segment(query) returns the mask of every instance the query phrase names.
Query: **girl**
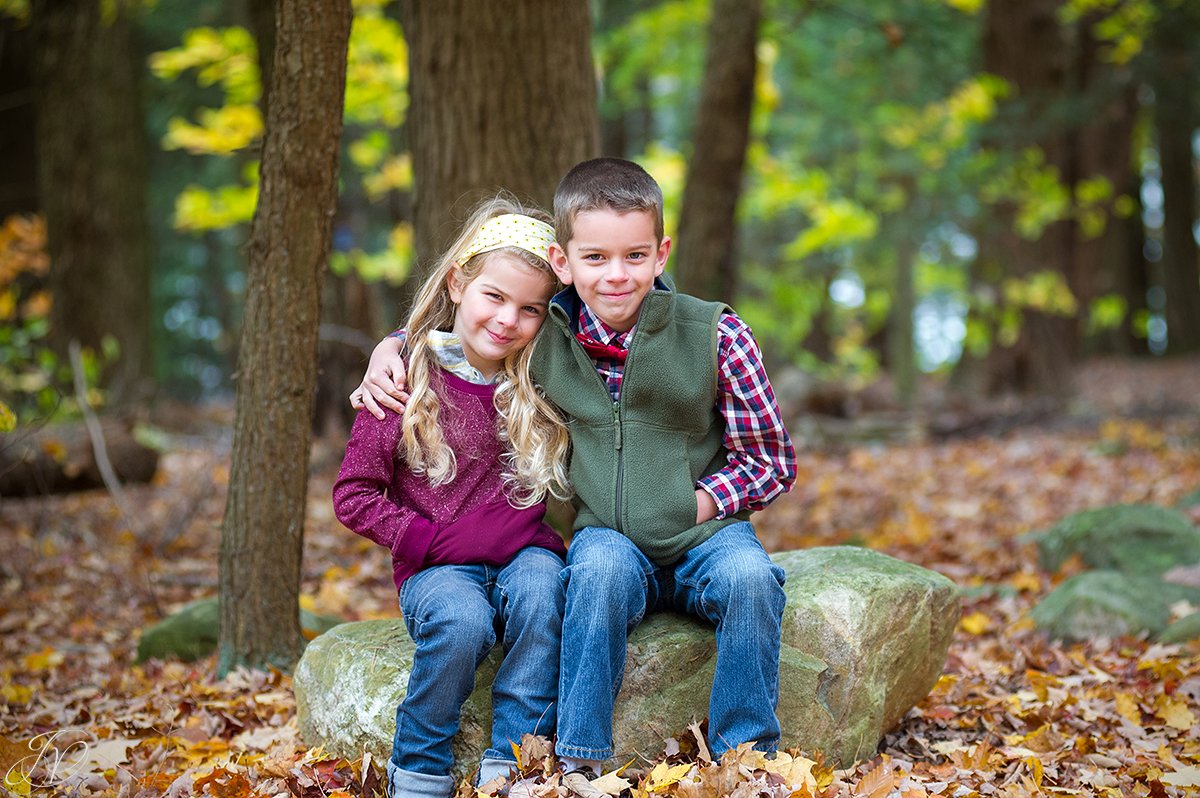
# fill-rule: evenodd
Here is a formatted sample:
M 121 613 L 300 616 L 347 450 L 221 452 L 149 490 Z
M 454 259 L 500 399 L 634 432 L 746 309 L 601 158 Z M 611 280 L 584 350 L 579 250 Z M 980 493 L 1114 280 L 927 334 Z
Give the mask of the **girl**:
M 554 233 L 549 224 L 509 200 L 498 198 L 480 207 L 422 287 L 405 328 L 410 399 L 402 416 L 389 411 L 382 421 L 365 411 L 357 416 L 333 494 L 336 516 L 351 530 L 389 548 L 404 621 L 416 647 L 407 693 L 397 711 L 393 753 L 387 767 L 392 797 L 447 798 L 453 791 L 451 742 L 459 727 L 461 707 L 473 688 L 475 669 L 501 636 L 505 657 L 493 684 L 492 741 L 480 765 L 478 783 L 484 784 L 514 765 L 511 745 L 527 733 L 554 733 L 563 596 L 559 578 L 565 546 L 544 520 L 546 494 L 566 497 L 565 455 L 569 441 L 565 426 L 528 377 L 531 344 L 543 321 L 556 283 L 546 255 Z

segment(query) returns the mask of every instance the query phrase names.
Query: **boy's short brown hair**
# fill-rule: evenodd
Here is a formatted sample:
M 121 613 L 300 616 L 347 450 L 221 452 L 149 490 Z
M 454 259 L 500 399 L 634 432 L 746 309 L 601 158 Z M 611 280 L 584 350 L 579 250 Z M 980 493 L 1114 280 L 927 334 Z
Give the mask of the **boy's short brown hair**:
M 572 168 L 559 182 L 553 199 L 555 232 L 558 243 L 565 249 L 573 234 L 573 222 L 580 213 L 592 210 L 607 209 L 619 212 L 644 211 L 653 213 L 656 237 L 661 243 L 664 233 L 662 191 L 656 181 L 640 165 L 628 160 L 609 157 L 602 157 L 581 162 Z

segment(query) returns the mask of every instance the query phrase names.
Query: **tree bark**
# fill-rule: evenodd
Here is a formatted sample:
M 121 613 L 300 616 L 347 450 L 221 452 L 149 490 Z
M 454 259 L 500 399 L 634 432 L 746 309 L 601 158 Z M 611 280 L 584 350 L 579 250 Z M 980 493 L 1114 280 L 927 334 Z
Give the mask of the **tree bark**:
M 248 27 L 256 42 L 261 85 L 260 109 L 265 119 L 269 113 L 269 90 L 272 84 L 272 69 L 276 38 L 276 0 L 242 0 L 243 11 Z
M 38 161 L 32 64 L 33 60 L 33 42 L 28 28 L 14 19 L 0 17 L 0 223 L 11 214 L 37 212 L 39 208 L 36 167 Z
M 97 351 L 106 336 L 113 335 L 120 347 L 119 361 L 102 377 L 114 400 L 121 401 L 151 373 L 148 231 L 146 219 L 146 144 L 142 121 L 139 84 L 141 73 L 129 4 L 115 3 L 112 20 L 104 19 L 102 4 L 92 0 L 32 0 L 30 25 L 34 40 L 34 69 L 39 157 L 38 182 L 47 228 L 53 298 L 51 343 L 64 359 L 71 339 Z
M 238 665 L 292 667 L 304 647 L 297 613 L 317 349 L 321 282 L 328 255 L 337 193 L 337 173 L 351 9 L 349 0 L 280 0 L 270 113 L 267 119 L 260 194 L 248 246 L 248 286 L 240 352 L 232 466 L 220 551 L 220 615 L 219 672 Z
M 677 242 L 676 271 L 681 291 L 705 298 L 732 301 L 737 281 L 735 258 L 736 208 L 740 195 L 754 93 L 758 31 L 761 14 L 761 0 L 713 0 L 708 32 L 704 81 L 693 132 L 693 146 L 686 177 Z
M 1044 152 L 1046 165 L 1057 168 L 1061 180 L 1069 175 L 1070 140 L 1048 109 L 1065 94 L 1067 82 L 1068 48 L 1056 15 L 1063 0 L 1029 0 L 1019 3 L 993 2 L 987 4 L 984 39 L 984 69 L 1009 81 L 1015 91 L 1017 105 L 1009 106 L 1004 134 L 991 142 L 991 146 L 1015 152 L 1034 143 Z M 1010 347 L 994 342 L 982 364 L 963 357 L 962 370 L 980 369 L 976 376 L 956 375 L 956 381 L 990 394 L 1012 391 L 1063 398 L 1070 393 L 1070 364 L 1080 348 L 1077 322 L 1026 308 L 1018 340 Z M 1016 206 L 1004 202 L 993 209 L 988 229 L 981 232 L 975 279 L 991 282 L 1002 276 L 1023 278 L 1037 271 L 1056 270 L 1064 273 L 1072 259 L 1073 223 L 1066 221 L 1053 222 L 1035 242 L 1025 239 L 1015 231 Z
M 402 22 L 410 53 L 410 109 L 408 117 L 415 186 L 414 216 L 416 267 L 409 277 L 404 294 L 408 297 L 424 277 L 424 268 L 448 245 L 470 208 L 481 198 L 503 189 L 548 209 L 558 180 L 572 165 L 597 153 L 599 144 L 595 77 L 591 53 L 589 8 L 586 0 L 516 0 L 502 4 L 488 0 L 445 0 L 437 3 L 403 0 Z
M 1168 352 L 1173 354 L 1200 351 L 1200 255 L 1193 231 L 1196 218 L 1196 166 L 1193 156 L 1193 136 L 1199 120 L 1195 108 L 1194 78 L 1197 73 L 1193 37 L 1200 14 L 1183 4 L 1174 9 L 1163 7 L 1156 30 L 1155 41 L 1159 59 L 1154 79 L 1155 111 L 1164 208 L 1162 267 L 1166 297 Z

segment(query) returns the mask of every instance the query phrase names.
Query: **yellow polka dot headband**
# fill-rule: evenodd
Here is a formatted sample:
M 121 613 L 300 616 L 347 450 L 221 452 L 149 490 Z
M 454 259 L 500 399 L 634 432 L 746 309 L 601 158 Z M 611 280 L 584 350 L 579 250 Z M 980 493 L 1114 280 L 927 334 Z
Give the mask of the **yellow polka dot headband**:
M 548 246 L 555 241 L 554 231 L 551 225 L 534 218 L 520 214 L 503 214 L 488 219 L 479 229 L 456 259 L 456 263 L 461 266 L 477 255 L 505 247 L 516 247 L 527 251 L 548 262 Z

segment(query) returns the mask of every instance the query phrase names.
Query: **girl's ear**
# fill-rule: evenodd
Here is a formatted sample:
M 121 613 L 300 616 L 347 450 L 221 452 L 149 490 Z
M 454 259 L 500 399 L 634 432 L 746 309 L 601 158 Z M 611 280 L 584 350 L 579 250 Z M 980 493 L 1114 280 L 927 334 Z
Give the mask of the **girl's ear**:
M 465 284 L 461 279 L 460 271 L 457 267 L 452 269 L 446 276 L 446 280 L 448 292 L 453 303 L 457 305 L 461 303 Z

